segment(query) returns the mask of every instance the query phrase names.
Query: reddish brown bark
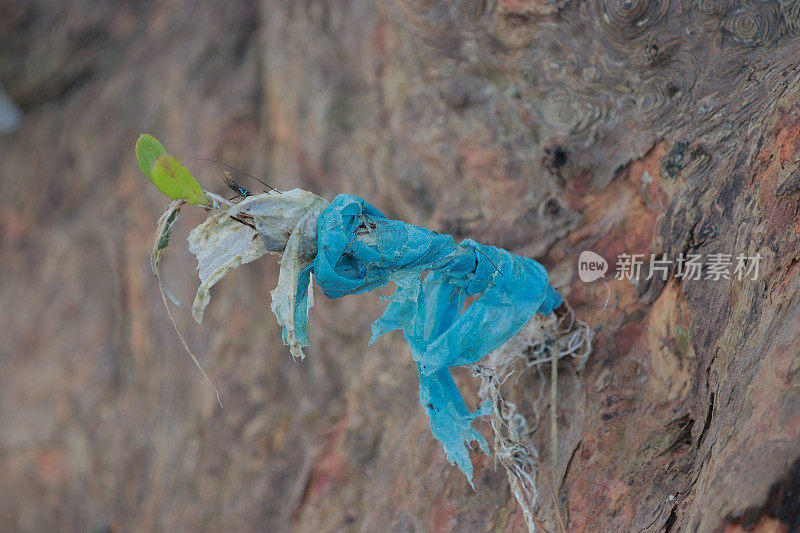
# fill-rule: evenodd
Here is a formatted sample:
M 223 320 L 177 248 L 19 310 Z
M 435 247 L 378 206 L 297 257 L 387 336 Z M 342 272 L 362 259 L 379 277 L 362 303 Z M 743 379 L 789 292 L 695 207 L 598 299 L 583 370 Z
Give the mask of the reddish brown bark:
M 567 529 L 577 531 L 787 531 L 799 527 L 800 429 L 800 307 L 798 292 L 800 157 L 799 47 L 797 11 L 789 2 L 635 1 L 298 2 L 265 0 L 222 7 L 211 1 L 162 4 L 50 2 L 0 4 L 0 82 L 26 113 L 20 131 L 0 139 L 0 295 L 0 523 L 22 530 L 77 529 L 458 530 L 520 530 L 525 522 L 492 459 L 475 454 L 477 494 L 446 460 L 427 428 L 407 347 L 396 337 L 368 347 L 369 325 L 383 308 L 373 294 L 318 303 L 311 317 L 312 348 L 303 364 L 292 363 L 266 305 L 278 270 L 267 261 L 248 266 L 217 287 L 202 328 L 190 326 L 188 310 L 181 307 L 182 327 L 223 394 L 224 410 L 184 354 L 167 321 L 147 264 L 153 226 L 165 200 L 141 177 L 131 149 L 138 133 L 153 132 L 177 157 L 214 157 L 268 176 L 273 186 L 307 188 L 330 198 L 341 191 L 361 195 L 393 217 L 540 259 L 581 318 L 591 322 L 607 298 L 604 285 L 579 282 L 575 266 L 579 252 L 588 248 L 612 260 L 618 253 L 761 253 L 761 275 L 757 281 L 609 282 L 612 294 L 585 371 L 562 367 L 559 382 L 559 500 Z M 194 280 L 188 253 L 171 247 L 163 271 L 166 283 L 187 302 Z M 189 164 L 208 189 L 223 191 L 215 166 Z M 539 521 L 556 531 L 552 496 L 543 484 Z M 525 375 L 514 392 L 521 405 L 539 393 L 535 375 Z M 551 461 L 546 430 L 533 435 L 544 465 Z M 176 233 L 199 221 L 201 213 L 186 216 Z M 474 381 L 465 371 L 458 382 L 474 394 Z

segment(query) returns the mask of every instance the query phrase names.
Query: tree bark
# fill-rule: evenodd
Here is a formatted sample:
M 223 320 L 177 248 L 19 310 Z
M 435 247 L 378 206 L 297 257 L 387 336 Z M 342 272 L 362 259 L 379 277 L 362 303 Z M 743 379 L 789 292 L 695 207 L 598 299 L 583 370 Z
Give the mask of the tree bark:
M 0 295 L 0 522 L 11 529 L 397 531 L 517 531 L 525 524 L 500 466 L 476 452 L 474 493 L 427 429 L 409 350 L 398 337 L 368 345 L 369 325 L 383 309 L 374 293 L 330 302 L 319 295 L 309 323 L 313 343 L 305 362 L 293 364 L 267 306 L 278 268 L 268 260 L 247 266 L 216 288 L 202 328 L 192 327 L 186 306 L 174 310 L 187 337 L 223 395 L 224 410 L 174 338 L 147 264 L 153 227 L 165 201 L 141 176 L 132 153 L 137 133 L 151 132 L 190 167 L 209 190 L 224 191 L 214 164 L 185 161 L 190 157 L 212 157 L 263 176 L 278 188 L 303 187 L 330 199 L 341 191 L 365 197 L 389 216 L 541 260 L 578 316 L 597 327 L 591 358 L 583 372 L 566 362 L 558 370 L 557 495 L 550 489 L 550 474 L 539 475 L 540 523 L 557 532 L 556 501 L 568 531 L 796 531 L 800 526 L 800 308 L 798 299 L 800 159 L 800 13 L 790 1 L 675 0 L 329 1 L 260 0 L 227 4 L 175 1 L 168 4 L 41 2 L 0 4 L 0 83 L 25 114 L 18 132 L 0 138 Z M 758 279 L 656 279 L 636 283 L 607 276 L 611 298 L 602 282 L 584 283 L 577 276 L 577 257 L 590 249 L 612 263 L 623 253 L 761 255 Z M 190 302 L 194 271 L 188 253 L 173 245 L 161 269 L 166 285 Z M 539 397 L 541 378 L 531 371 L 510 388 L 517 405 L 528 406 Z M 552 460 L 548 422 L 532 435 L 544 469 Z M 477 382 L 465 371 L 456 380 L 477 402 Z M 201 217 L 186 215 L 175 232 L 175 243 Z M 537 409 L 547 417 L 549 387 Z

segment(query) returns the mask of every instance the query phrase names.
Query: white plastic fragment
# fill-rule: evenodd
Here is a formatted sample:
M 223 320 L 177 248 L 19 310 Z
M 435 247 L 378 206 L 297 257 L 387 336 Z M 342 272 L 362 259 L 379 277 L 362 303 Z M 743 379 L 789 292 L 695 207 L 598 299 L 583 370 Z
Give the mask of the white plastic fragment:
M 230 270 L 259 258 L 267 253 L 267 248 L 253 229 L 235 220 L 225 213 L 216 213 L 193 230 L 188 237 L 189 249 L 197 258 L 199 275 L 201 283 L 192 306 L 192 314 L 198 324 L 202 321 L 204 311 L 210 300 L 210 288 Z
M 214 202 L 211 209 L 222 209 L 193 230 L 188 237 L 190 251 L 197 257 L 200 283 L 192 308 L 193 315 L 198 324 L 202 319 L 204 310 L 210 301 L 210 288 L 230 271 L 269 253 L 281 254 L 278 286 L 271 292 L 272 300 L 271 308 L 283 330 L 293 356 L 303 358 L 302 346 L 304 342 L 296 337 L 294 311 L 299 272 L 310 263 L 316 254 L 317 218 L 329 203 L 323 198 L 300 188 L 281 193 L 273 191 L 249 197 L 238 203 L 231 203 L 215 195 L 208 195 Z M 313 299 L 309 293 L 309 306 L 313 305 Z
M 277 287 L 270 293 L 272 298 L 271 309 L 283 329 L 285 337 L 284 341 L 288 346 L 293 357 L 301 359 L 305 357 L 301 347 L 308 344 L 306 339 L 298 339 L 295 323 L 295 304 L 300 271 L 304 268 L 313 260 L 313 256 L 309 257 L 300 253 L 302 240 L 312 231 L 316 235 L 316 218 L 305 217 L 300 220 L 289 238 L 280 261 L 280 269 Z M 313 306 L 313 299 L 309 298 L 308 307 Z M 309 294 L 311 294 L 311 278 L 309 278 Z
M 306 259 L 312 259 L 316 255 L 317 219 L 328 204 L 327 200 L 308 191 L 300 189 L 279 193 L 272 191 L 268 193 L 251 196 L 229 208 L 228 214 L 242 218 L 251 219 L 256 230 L 265 242 L 266 246 L 273 252 L 282 252 L 288 241 L 289 237 L 303 221 L 313 220 L 313 224 L 304 223 L 297 252 Z

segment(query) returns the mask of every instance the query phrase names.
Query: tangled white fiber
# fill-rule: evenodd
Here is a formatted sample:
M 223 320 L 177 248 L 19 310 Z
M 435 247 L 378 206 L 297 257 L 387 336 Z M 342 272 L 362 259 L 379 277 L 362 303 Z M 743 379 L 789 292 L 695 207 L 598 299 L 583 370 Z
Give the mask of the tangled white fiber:
M 549 316 L 536 315 L 512 338 L 473 367 L 473 374 L 481 379 L 482 383 L 479 391 L 481 401 L 492 400 L 491 426 L 494 434 L 494 447 L 495 457 L 506 470 L 512 492 L 523 511 L 529 531 L 535 531 L 536 520 L 535 516 L 539 503 L 539 493 L 536 482 L 536 471 L 538 452 L 531 442 L 531 436 L 537 429 L 540 418 L 537 407 L 544 394 L 546 379 L 541 367 L 547 363 L 551 363 L 551 444 L 553 457 L 557 457 L 557 428 L 555 416 L 555 406 L 557 371 L 557 360 L 568 356 L 579 360 L 578 370 L 582 369 L 591 351 L 593 332 L 590 326 L 583 321 L 575 319 L 572 309 L 565 304 L 566 313 L 553 313 Z M 530 422 L 517 410 L 517 406 L 503 397 L 502 389 L 507 380 L 516 373 L 515 385 L 523 373 L 534 366 L 538 372 L 539 394 L 532 404 L 533 416 Z M 553 465 L 554 495 L 557 514 L 560 518 L 556 494 L 555 469 Z

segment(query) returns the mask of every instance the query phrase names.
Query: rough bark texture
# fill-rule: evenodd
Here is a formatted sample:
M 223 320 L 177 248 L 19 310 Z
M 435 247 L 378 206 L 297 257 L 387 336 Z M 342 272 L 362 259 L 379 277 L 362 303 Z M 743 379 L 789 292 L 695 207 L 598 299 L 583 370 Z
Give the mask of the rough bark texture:
M 373 295 L 318 301 L 311 318 L 312 347 L 307 361 L 293 364 L 266 305 L 278 271 L 269 259 L 247 266 L 218 286 L 202 327 L 192 326 L 186 306 L 177 311 L 182 327 L 224 396 L 222 410 L 168 326 L 147 262 L 154 223 L 166 201 L 142 177 L 132 156 L 137 133 L 152 132 L 178 157 L 214 157 L 269 177 L 273 186 L 306 188 L 331 198 L 340 191 L 361 195 L 393 217 L 540 259 L 579 315 L 590 322 L 605 303 L 606 287 L 576 279 L 577 253 L 588 248 L 612 259 L 619 253 L 761 253 L 759 281 L 611 282 L 610 307 L 596 318 L 600 327 L 590 363 L 580 375 L 565 364 L 559 382 L 559 502 L 569 531 L 787 531 L 800 529 L 800 306 L 798 295 L 800 156 L 800 14 L 794 1 L 673 0 L 335 1 L 286 1 L 54 2 L 0 2 L 0 81 L 26 114 L 20 131 L 0 139 L 0 319 L 0 524 L 8 530 L 262 530 L 335 531 L 520 530 L 524 523 L 501 469 L 475 454 L 477 494 L 446 460 L 427 428 L 408 348 L 396 336 L 368 347 L 369 325 L 383 308 Z M 184 302 L 190 301 L 194 269 L 183 244 L 168 251 L 163 277 Z M 541 475 L 541 523 L 556 531 L 552 493 Z M 538 397 L 537 377 L 526 374 L 513 391 L 520 406 Z M 191 166 L 209 189 L 222 191 L 215 166 L 194 161 Z M 551 460 L 545 429 L 533 435 L 545 465 Z M 183 217 L 178 234 L 203 218 L 199 213 Z M 474 380 L 465 371 L 458 382 L 475 393 Z

